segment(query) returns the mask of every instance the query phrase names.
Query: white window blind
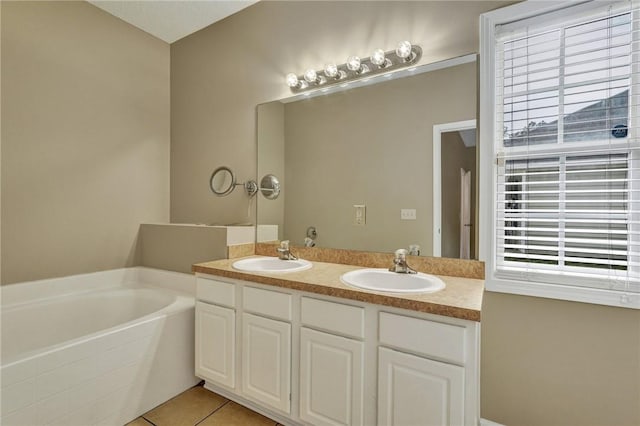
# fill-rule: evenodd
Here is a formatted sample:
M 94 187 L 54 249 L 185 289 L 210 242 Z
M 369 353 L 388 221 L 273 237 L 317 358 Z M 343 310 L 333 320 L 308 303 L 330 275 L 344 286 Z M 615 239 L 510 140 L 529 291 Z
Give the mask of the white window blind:
M 637 0 L 605 4 L 595 2 L 587 7 L 583 4 L 522 21 L 496 27 L 496 102 L 497 184 L 495 268 L 497 277 L 503 278 L 640 293 L 640 142 L 638 125 L 640 106 L 640 20 Z

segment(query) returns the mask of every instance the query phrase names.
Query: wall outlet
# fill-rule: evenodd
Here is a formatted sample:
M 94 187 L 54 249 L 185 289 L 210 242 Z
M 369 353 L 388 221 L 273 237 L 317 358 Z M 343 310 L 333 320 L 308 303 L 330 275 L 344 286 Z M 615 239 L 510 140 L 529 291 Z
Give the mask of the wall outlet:
M 366 206 L 364 205 L 353 205 L 354 209 L 354 224 L 357 225 L 365 225 L 366 223 Z
M 400 215 L 401 220 L 416 220 L 416 209 L 401 209 L 401 217 Z

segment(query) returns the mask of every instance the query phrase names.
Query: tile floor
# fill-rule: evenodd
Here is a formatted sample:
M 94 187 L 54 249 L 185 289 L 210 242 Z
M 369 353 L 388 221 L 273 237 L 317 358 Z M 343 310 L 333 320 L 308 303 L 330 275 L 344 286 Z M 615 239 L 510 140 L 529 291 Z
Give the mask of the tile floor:
M 211 392 L 199 385 L 188 390 L 155 408 L 129 423 L 125 426 L 196 426 L 278 426 L 278 423 L 221 396 Z

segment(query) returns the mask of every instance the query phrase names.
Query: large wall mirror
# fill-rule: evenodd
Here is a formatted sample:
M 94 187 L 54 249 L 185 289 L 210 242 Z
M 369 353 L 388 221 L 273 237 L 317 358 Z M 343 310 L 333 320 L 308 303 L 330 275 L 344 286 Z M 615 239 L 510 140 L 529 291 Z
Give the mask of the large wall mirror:
M 378 78 L 375 83 L 334 93 L 301 99 L 276 101 L 257 106 L 258 176 L 274 174 L 281 178 L 281 195 L 276 201 L 258 197 L 258 241 L 290 240 L 292 244 L 390 253 L 399 248 L 410 249 L 415 255 L 477 258 L 476 191 L 477 164 L 475 123 L 477 106 L 477 67 L 475 54 L 435 64 L 423 65 L 412 71 L 404 71 L 401 78 Z

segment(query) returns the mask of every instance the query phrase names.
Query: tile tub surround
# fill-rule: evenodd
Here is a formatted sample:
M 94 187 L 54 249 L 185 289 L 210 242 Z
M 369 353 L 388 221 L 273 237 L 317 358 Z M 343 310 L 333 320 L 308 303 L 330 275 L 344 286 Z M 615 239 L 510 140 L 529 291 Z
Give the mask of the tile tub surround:
M 305 271 L 275 274 L 243 272 L 233 269 L 232 264 L 238 259 L 227 259 L 195 264 L 192 268 L 193 272 L 249 281 L 269 285 L 365 302 L 474 321 L 480 321 L 481 308 L 484 285 L 483 280 L 446 276 L 438 276 L 446 283 L 446 288 L 439 292 L 428 294 L 406 295 L 376 292 L 363 290 L 348 286 L 341 282 L 340 277 L 343 273 L 362 268 L 358 266 L 313 261 L 313 267 Z
M 389 268 L 395 256 L 391 253 L 385 253 L 327 248 L 311 248 L 296 246 L 291 246 L 292 253 L 306 260 L 375 268 Z M 483 280 L 485 276 L 484 262 L 475 260 L 418 256 L 407 256 L 407 261 L 410 266 L 420 272 L 442 276 L 450 276 Z M 273 243 L 256 243 L 255 254 L 265 256 L 277 256 L 278 242 Z

